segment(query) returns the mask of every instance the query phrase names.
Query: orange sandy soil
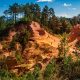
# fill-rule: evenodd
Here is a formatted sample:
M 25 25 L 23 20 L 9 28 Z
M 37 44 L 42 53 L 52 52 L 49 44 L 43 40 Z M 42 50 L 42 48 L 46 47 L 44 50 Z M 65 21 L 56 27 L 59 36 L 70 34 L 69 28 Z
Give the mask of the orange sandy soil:
M 31 39 L 35 40 L 33 41 L 29 41 L 29 43 L 27 43 L 31 46 L 29 47 L 30 46 L 26 46 L 22 54 L 23 57 L 25 61 L 25 63 L 14 66 L 14 67 L 13 69 L 13 65 L 11 65 L 12 67 L 11 71 L 17 73 L 15 72 L 19 71 L 19 69 L 33 70 L 34 69 L 34 65 L 37 64 L 39 64 L 41 68 L 41 69 L 45 67 L 53 57 L 57 57 L 58 55 L 58 48 L 57 50 L 59 43 L 60 45 L 60 40 L 62 39 L 58 38 L 60 37 L 54 36 L 50 34 L 39 25 L 39 23 L 33 21 L 30 26 L 31 32 L 32 30 L 32 35 Z M 70 46 L 69 53 L 66 55 L 70 55 L 71 54 L 75 60 L 75 58 L 76 58 L 74 54 L 73 53 L 75 46 L 75 45 L 77 41 L 77 39 L 75 39 L 68 44 Z M 9 41 L 7 42 L 12 41 L 13 37 L 16 33 L 17 32 L 12 31 L 14 32 L 10 32 L 8 38 Z M 4 54 L 6 57 L 11 56 L 12 56 L 12 52 L 6 51 Z M 3 47 L 1 46 L 4 46 L 0 44 L 0 49 L 1 51 Z M 12 59 L 9 63 L 10 64 L 14 64 L 13 63 Z M 38 45 L 39 46 L 35 48 L 36 44 L 35 46 L 36 42 Z M 18 49 L 19 45 L 16 45 L 16 49 Z M 15 60 L 14 62 L 16 63 Z M 70 37 L 72 37 L 71 35 Z

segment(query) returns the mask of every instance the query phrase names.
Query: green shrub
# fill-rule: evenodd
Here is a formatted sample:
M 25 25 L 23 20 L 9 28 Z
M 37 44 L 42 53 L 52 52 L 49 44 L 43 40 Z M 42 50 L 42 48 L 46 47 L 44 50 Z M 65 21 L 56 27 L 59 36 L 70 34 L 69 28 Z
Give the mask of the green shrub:
M 0 80 L 38 80 L 39 74 L 39 68 L 37 66 L 33 72 L 28 72 L 20 76 L 16 76 L 15 74 L 8 72 L 10 71 L 4 70 L 5 69 L 0 70 Z
M 30 36 L 30 32 L 28 30 L 24 30 L 22 34 L 19 36 L 19 41 L 21 45 L 22 43 L 22 46 L 26 46 L 25 45 L 29 40 Z
M 39 80 L 40 73 L 40 69 L 36 64 L 34 71 L 30 72 L 32 71 L 26 73 L 26 74 L 23 75 L 21 80 Z
M 20 34 L 17 33 L 14 37 L 10 45 L 11 46 L 9 47 L 14 49 L 14 44 L 15 46 L 16 42 L 19 42 L 23 48 L 24 48 L 27 43 L 28 43 L 30 36 L 30 32 L 28 30 L 24 29 Z
M 22 80 L 35 80 L 35 79 L 32 73 L 30 72 L 26 73 L 28 74 L 23 75 Z
M 23 63 L 24 61 L 20 52 L 20 51 L 17 50 L 15 54 L 16 59 L 18 63 Z
M 54 74 L 55 68 L 55 62 L 53 58 L 47 66 L 44 72 L 44 78 L 45 80 L 49 80 L 49 78 L 52 77 L 50 76 Z
M 58 57 L 60 57 L 65 58 L 67 53 L 68 53 L 69 49 L 67 38 L 67 34 L 65 32 L 62 36 L 60 43 L 58 47 L 59 53 Z
M 40 69 L 38 65 L 36 65 L 34 69 L 33 73 L 35 80 L 39 80 L 38 79 L 40 76 Z
M 13 74 L 6 70 L 2 69 L 1 71 L 0 69 L 0 80 L 20 80 L 20 77 L 18 77 L 14 74 Z

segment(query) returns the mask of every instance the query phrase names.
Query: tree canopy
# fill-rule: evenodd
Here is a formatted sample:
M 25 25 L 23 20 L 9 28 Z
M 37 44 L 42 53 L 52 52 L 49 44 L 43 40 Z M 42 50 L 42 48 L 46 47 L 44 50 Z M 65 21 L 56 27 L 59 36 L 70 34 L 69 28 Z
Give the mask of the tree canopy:
M 8 9 L 4 11 L 4 16 L 5 14 L 4 18 L 2 15 L 0 18 L 0 31 L 3 27 L 3 30 L 5 26 L 11 24 L 13 24 L 21 20 L 26 21 L 34 21 L 38 22 L 42 25 L 43 25 L 46 30 L 46 27 L 48 31 L 49 29 L 52 33 L 61 34 L 65 32 L 66 32 L 68 33 L 73 25 L 75 25 L 79 23 L 80 23 L 80 13 L 78 16 L 74 16 L 73 18 L 57 17 L 55 14 L 55 12 L 53 8 L 49 8 L 46 4 L 42 9 L 38 4 L 29 3 L 23 4 L 13 3 L 15 4 L 10 5 Z

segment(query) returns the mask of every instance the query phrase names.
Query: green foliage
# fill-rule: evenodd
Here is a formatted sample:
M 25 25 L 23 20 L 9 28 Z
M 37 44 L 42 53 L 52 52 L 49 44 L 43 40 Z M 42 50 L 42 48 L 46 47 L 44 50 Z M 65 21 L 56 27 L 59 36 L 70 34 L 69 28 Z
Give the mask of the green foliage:
M 16 17 L 20 11 L 20 5 L 19 7 L 18 3 L 14 3 L 14 4 L 9 6 L 8 14 L 12 15 L 14 23 L 16 22 L 16 18 L 18 17 Z
M 6 25 L 4 24 L 6 23 L 5 20 L 5 16 L 1 16 L 0 19 L 0 31 L 5 29 Z
M 19 77 L 14 74 L 9 72 L 10 71 L 4 70 L 5 69 L 0 70 L 0 79 L 3 80 L 38 80 L 40 74 L 40 70 L 38 66 L 36 66 L 33 72 L 28 72 L 20 76 Z
M 61 32 L 60 33 L 61 29 L 62 26 L 60 21 L 56 16 L 52 16 L 51 18 L 50 16 L 49 23 L 48 27 L 49 25 L 49 27 L 52 31 L 52 33 L 60 34 Z
M 35 79 L 32 73 L 30 72 L 28 73 L 27 73 L 25 77 L 22 78 L 25 80 L 35 80 Z
M 38 65 L 36 65 L 34 71 L 32 72 L 27 73 L 26 75 L 26 79 L 24 80 L 39 80 L 40 73 L 40 69 Z
M 26 17 L 21 18 L 20 21 L 27 21 L 25 22 L 30 21 L 31 21 L 30 18 L 29 18 L 25 16 Z
M 15 47 L 14 47 L 16 43 L 16 37 L 14 37 L 9 46 L 10 49 L 15 49 Z
M 61 33 L 65 33 L 63 32 L 69 33 L 71 29 L 71 23 L 69 22 L 70 21 L 65 18 L 65 17 L 61 17 L 60 20 L 60 21 L 62 25 L 61 29 Z
M 67 34 L 65 32 L 62 37 L 61 43 L 60 43 L 58 48 L 59 52 L 59 57 L 65 58 L 66 55 L 69 50 L 69 48 L 67 38 Z
M 73 61 L 71 56 L 68 56 L 64 58 L 64 64 L 67 65 L 68 65 Z
M 40 73 L 40 69 L 39 66 L 35 66 L 35 69 L 33 71 L 29 71 L 24 74 L 20 76 L 19 75 L 20 80 L 39 80 Z
M 14 74 L 13 74 L 6 70 L 2 69 L 1 71 L 0 69 L 0 80 L 22 80 L 21 77 L 18 77 Z
M 10 45 L 10 48 L 14 48 L 14 47 L 17 41 L 18 42 L 22 45 L 23 49 L 29 40 L 31 34 L 29 33 L 31 32 L 25 29 L 19 34 L 17 33 L 14 37 Z
M 11 5 L 8 7 L 10 8 L 4 11 L 5 16 L 5 20 L 4 20 L 0 18 L 0 23 L 1 27 L 0 25 L 1 30 L 5 28 L 6 26 L 4 25 L 8 25 L 12 23 L 12 24 L 20 20 L 23 21 L 36 21 L 40 23 L 44 26 L 45 29 L 46 25 L 48 29 L 53 33 L 59 34 L 63 34 L 65 32 L 69 33 L 73 24 L 73 27 L 75 25 L 79 23 L 80 23 L 80 15 L 76 16 L 72 17 L 74 18 L 70 18 L 60 17 L 60 18 L 55 16 L 55 13 L 53 8 L 50 8 L 46 5 L 44 6 L 42 10 L 41 11 L 41 7 L 37 4 L 29 3 L 27 3 L 23 5 L 17 4 L 19 3 L 15 3 Z M 10 18 L 7 17 L 10 16 Z
M 21 35 L 20 35 L 18 39 L 19 39 L 20 44 L 23 46 L 27 45 L 26 44 L 29 40 L 30 36 L 30 32 L 28 30 L 24 30 Z
M 34 70 L 33 73 L 33 74 L 35 78 L 35 80 L 39 80 L 38 79 L 40 75 L 40 69 L 38 65 L 36 65 Z
M 16 51 L 15 54 L 16 59 L 18 63 L 23 63 L 24 61 L 20 52 L 21 51 Z
M 34 71 L 33 72 L 29 72 L 25 74 L 22 76 L 22 80 L 39 80 L 40 73 L 40 69 L 38 65 L 36 65 Z
M 10 79 L 10 75 L 8 71 L 4 70 L 0 70 L 0 79 L 3 80 L 9 80 Z
M 53 58 L 47 66 L 44 72 L 44 76 L 45 80 L 49 80 L 49 78 L 52 77 L 50 76 L 54 74 L 55 66 L 55 62 Z
M 79 21 L 76 16 L 75 20 L 74 18 L 72 19 L 65 18 L 63 17 L 59 18 L 55 16 L 55 13 L 53 8 L 49 8 L 46 4 L 43 8 L 41 12 L 41 7 L 37 4 L 30 3 L 32 4 L 28 3 L 27 3 L 23 5 L 17 4 L 19 3 L 15 3 L 11 5 L 10 5 L 8 10 L 5 10 L 4 12 L 6 19 L 4 21 L 7 26 L 9 26 L 9 24 L 13 24 L 18 21 L 31 21 L 29 22 L 34 21 L 41 23 L 44 27 L 44 28 L 47 27 L 50 32 L 58 34 L 61 34 L 65 32 L 69 33 L 71 28 L 71 26 L 73 23 L 73 22 L 77 23 L 75 22 L 79 23 Z M 0 28 L 7 27 L 5 26 L 4 25 L 2 21 L 1 19 L 1 23 L 2 27 Z M 8 19 L 8 16 L 10 16 L 10 19 Z

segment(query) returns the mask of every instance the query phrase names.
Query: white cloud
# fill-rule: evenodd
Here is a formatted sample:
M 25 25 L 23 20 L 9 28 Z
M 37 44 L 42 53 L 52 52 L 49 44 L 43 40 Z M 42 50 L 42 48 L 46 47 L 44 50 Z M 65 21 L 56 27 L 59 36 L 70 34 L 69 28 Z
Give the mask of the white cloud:
M 68 14 L 64 13 L 66 14 L 61 14 L 60 16 L 64 17 L 68 17 Z
M 64 3 L 63 5 L 64 7 L 68 7 L 72 6 L 71 2 L 70 4 Z
M 74 7 L 70 8 L 67 8 L 72 11 L 73 10 L 74 11 L 78 9 Z
M 71 16 L 66 13 L 61 13 L 63 14 L 57 14 L 57 16 L 62 17 L 70 18 Z
M 76 10 L 78 8 L 72 8 L 72 10 Z
M 37 2 L 52 2 L 52 0 L 37 0 Z

